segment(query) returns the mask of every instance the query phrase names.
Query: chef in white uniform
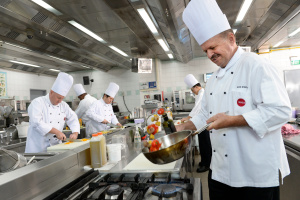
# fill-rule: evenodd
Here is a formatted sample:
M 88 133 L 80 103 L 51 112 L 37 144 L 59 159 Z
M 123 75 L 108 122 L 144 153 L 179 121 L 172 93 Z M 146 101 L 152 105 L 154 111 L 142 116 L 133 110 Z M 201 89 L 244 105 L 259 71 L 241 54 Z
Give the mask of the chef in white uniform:
M 80 127 L 79 122 L 77 116 L 74 111 L 72 111 L 68 104 L 62 101 L 69 91 L 73 83 L 73 77 L 65 73 L 60 72 L 51 89 L 49 94 L 45 96 L 39 97 L 32 101 L 28 108 L 29 120 L 30 125 L 28 130 L 28 134 L 26 144 L 25 153 L 35 153 L 42 152 L 46 151 L 47 147 L 61 143 L 62 141 L 66 139 L 66 135 L 62 131 L 66 122 L 72 131 L 72 133 L 70 136 L 71 139 L 76 139 L 80 131 Z
M 195 140 L 196 146 L 199 146 L 199 151 L 201 159 L 200 163 L 199 161 L 199 166 L 196 171 L 199 173 L 201 173 L 209 170 L 209 167 L 211 162 L 211 158 L 212 152 L 210 139 L 209 132 L 205 130 L 195 136 Z M 204 92 L 204 88 L 202 88 L 200 83 L 197 80 L 192 74 L 188 74 L 184 79 L 184 81 L 189 88 L 191 88 L 191 90 L 195 96 L 195 105 L 190 113 L 188 117 L 181 119 L 182 122 L 188 121 L 193 117 L 200 113 L 201 106 L 201 102 Z
M 87 135 L 91 137 L 91 134 L 96 133 L 100 131 L 106 130 L 110 128 L 107 124 L 108 123 L 114 124 L 119 126 L 121 127 L 122 126 L 119 122 L 113 111 L 112 104 L 113 100 L 119 89 L 119 87 L 116 83 L 112 82 L 111 82 L 105 92 L 103 96 L 101 99 L 94 102 L 86 113 L 86 115 L 90 120 L 87 121 L 86 126 Z
M 76 114 L 79 119 L 81 118 L 83 123 L 86 124 L 89 119 L 86 115 L 86 113 L 89 108 L 92 104 L 94 102 L 98 100 L 96 98 L 91 96 L 92 95 L 87 94 L 82 84 L 75 84 L 73 87 L 74 90 L 76 94 L 80 100 L 80 102 L 78 106 L 75 111 Z
M 207 82 L 200 113 L 193 117 L 190 121 L 176 127 L 178 131 L 186 129 L 199 129 L 207 123 L 213 122 L 208 128 L 213 152 L 208 179 L 210 200 L 228 199 L 259 200 L 272 200 L 279 199 L 279 187 L 280 177 L 285 178 L 290 172 L 281 132 L 281 128 L 289 119 L 291 108 L 290 102 L 286 90 L 273 65 L 265 59 L 254 53 L 247 53 L 237 46 L 234 34 L 231 29 L 226 17 L 219 8 L 215 0 L 192 0 L 183 12 L 183 20 L 209 59 L 220 67 Z
M 192 74 L 188 74 L 184 79 L 184 81 L 189 88 L 190 88 L 192 92 L 195 96 L 195 105 L 192 110 L 189 114 L 189 116 L 181 119 L 182 123 L 183 122 L 190 120 L 191 118 L 199 113 L 201 108 L 201 101 L 204 93 L 204 89 L 202 88 L 200 83 L 197 80 Z

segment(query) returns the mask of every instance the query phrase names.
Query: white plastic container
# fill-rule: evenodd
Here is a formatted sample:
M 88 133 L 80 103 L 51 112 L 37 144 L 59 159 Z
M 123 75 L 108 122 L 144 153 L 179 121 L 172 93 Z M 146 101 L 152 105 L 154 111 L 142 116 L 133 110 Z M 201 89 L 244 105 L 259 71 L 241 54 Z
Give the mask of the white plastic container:
M 110 162 L 113 163 L 117 162 L 121 160 L 121 146 L 123 145 L 119 144 L 107 144 L 106 147 L 107 147 L 108 157 Z
M 17 125 L 16 127 L 18 131 L 18 137 L 21 138 L 26 138 L 27 136 L 29 126 L 29 122 L 22 122 L 22 123 Z

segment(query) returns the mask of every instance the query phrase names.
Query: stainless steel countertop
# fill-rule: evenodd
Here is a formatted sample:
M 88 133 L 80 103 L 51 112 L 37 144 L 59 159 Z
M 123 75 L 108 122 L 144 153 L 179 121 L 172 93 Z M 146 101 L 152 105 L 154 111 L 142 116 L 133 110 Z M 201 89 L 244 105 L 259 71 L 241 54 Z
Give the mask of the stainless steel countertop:
M 108 173 L 106 172 L 113 173 L 145 173 L 162 172 L 175 173 L 179 173 L 182 166 L 183 160 L 183 158 L 180 159 L 176 161 L 176 163 L 174 169 L 170 170 L 162 169 L 158 169 L 138 170 L 123 170 L 124 168 L 141 153 L 141 149 L 140 151 L 136 151 L 134 148 L 134 143 L 129 143 L 128 145 L 128 149 L 126 152 L 125 158 L 122 158 L 122 160 L 118 162 L 116 166 L 109 170 L 101 170 L 101 167 L 99 170 L 100 173 Z M 161 137 L 165 135 L 165 133 L 166 132 L 162 131 L 155 134 L 155 138 L 157 138 Z M 106 143 L 110 143 L 111 141 L 111 137 L 107 139 L 109 141 Z M 126 131 L 123 135 L 127 133 Z
M 300 134 L 292 134 L 290 135 L 283 135 L 283 139 L 285 144 L 286 145 L 295 149 L 299 151 L 300 151 Z M 296 129 L 300 129 L 300 126 L 297 124 L 290 124 Z

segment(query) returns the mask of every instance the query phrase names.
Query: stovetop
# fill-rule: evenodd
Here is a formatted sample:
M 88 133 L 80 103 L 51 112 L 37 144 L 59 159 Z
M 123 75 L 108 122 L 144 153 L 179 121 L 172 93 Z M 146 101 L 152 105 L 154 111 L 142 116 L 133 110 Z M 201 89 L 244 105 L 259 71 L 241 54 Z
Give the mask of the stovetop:
M 67 185 L 44 199 L 47 200 L 99 200 L 114 199 L 123 200 L 123 199 L 130 200 L 141 200 L 145 199 L 150 200 L 176 200 L 183 200 L 200 199 L 202 198 L 200 178 L 180 178 L 178 174 L 160 173 L 151 174 L 153 173 L 137 174 L 132 173 L 114 174 L 99 174 L 99 172 L 92 169 L 88 172 Z

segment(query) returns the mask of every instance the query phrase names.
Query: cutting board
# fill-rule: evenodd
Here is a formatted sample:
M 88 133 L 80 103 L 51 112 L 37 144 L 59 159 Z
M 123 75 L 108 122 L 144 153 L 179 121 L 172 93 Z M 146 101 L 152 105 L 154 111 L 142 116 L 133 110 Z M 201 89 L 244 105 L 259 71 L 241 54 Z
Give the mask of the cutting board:
M 89 139 L 88 141 L 76 142 L 69 142 L 63 143 L 48 147 L 47 150 L 47 152 L 60 152 L 65 151 L 76 148 L 90 142 Z
M 144 153 L 140 153 L 137 157 L 128 164 L 124 169 L 125 170 L 170 170 L 174 169 L 176 162 L 176 161 L 166 164 L 162 165 L 154 164 L 147 159 L 143 154 Z

